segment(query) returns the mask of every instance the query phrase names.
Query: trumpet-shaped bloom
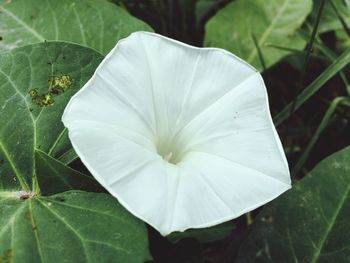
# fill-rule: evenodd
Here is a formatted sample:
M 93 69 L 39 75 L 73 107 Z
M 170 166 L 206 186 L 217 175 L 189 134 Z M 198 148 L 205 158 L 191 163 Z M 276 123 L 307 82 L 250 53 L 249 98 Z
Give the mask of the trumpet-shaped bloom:
M 63 122 L 68 129 L 71 142 L 78 155 L 96 179 L 132 213 L 154 227 L 164 235 L 190 228 L 208 227 L 235 218 L 268 202 L 290 188 L 290 179 L 288 165 L 279 139 L 270 116 L 267 94 L 262 77 L 253 67 L 225 50 L 213 48 L 197 48 L 153 33 L 137 32 L 120 41 L 99 66 L 93 76 L 86 84 L 70 101 L 63 115 Z

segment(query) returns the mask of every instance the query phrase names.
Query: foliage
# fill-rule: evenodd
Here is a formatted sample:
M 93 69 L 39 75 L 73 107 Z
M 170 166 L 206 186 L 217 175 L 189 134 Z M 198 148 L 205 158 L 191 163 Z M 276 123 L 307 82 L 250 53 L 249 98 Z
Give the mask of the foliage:
M 58 1 L 24 0 L 16 0 L 14 1 L 4 1 L 0 6 L 0 34 L 2 37 L 0 44 L 0 48 L 5 49 L 10 49 L 28 44 L 41 42 L 45 40 L 56 40 L 74 42 L 89 47 L 93 48 L 103 54 L 108 53 L 118 40 L 129 35 L 133 31 L 141 30 L 150 31 L 151 29 L 148 25 L 128 15 L 126 11 L 104 0 L 82 0 L 78 1 L 62 0 Z
M 0 233 L 0 250 L 5 262 L 30 262 L 100 262 L 101 258 L 106 262 L 141 262 L 149 257 L 147 247 L 147 239 L 146 230 L 143 223 L 139 221 L 118 204 L 115 199 L 108 195 L 75 191 L 70 191 L 47 197 L 35 197 L 22 200 L 15 196 L 0 197 L 2 207 L 0 221 L 2 227 Z
M 350 256 L 349 246 L 350 242 L 349 234 L 346 230 L 349 226 L 350 186 L 350 165 L 349 161 L 350 147 L 347 147 L 322 161 L 303 179 L 296 183 L 293 189 L 263 209 L 263 210 L 255 220 L 250 233 L 242 244 L 237 262 L 255 261 L 264 262 L 269 262 L 273 260 L 279 262 L 346 262 Z
M 342 22 L 339 18 L 339 15 L 345 21 L 346 25 L 350 25 L 350 2 L 346 0 L 345 1 L 333 0 L 331 1 L 327 1 L 321 24 L 320 27 L 320 31 L 323 32 L 332 30 L 341 29 L 343 28 Z M 314 3 L 316 8 L 314 10 L 320 5 L 321 1 L 319 0 L 314 0 Z M 312 19 L 315 19 L 316 15 L 314 11 L 311 16 Z
M 71 96 L 89 79 L 102 58 L 100 54 L 86 47 L 60 42 L 45 42 L 14 49 L 0 54 L 1 107 L 0 172 L 0 214 L 0 254 L 7 259 L 3 262 L 22 262 L 25 257 L 27 262 L 52 262 L 61 255 L 62 250 L 65 254 L 64 262 L 98 262 L 101 254 L 106 259 L 120 259 L 120 261 L 137 262 L 148 258 L 146 229 L 144 224 L 132 216 L 109 195 L 75 191 L 63 192 L 72 189 L 79 189 L 97 191 L 101 189 L 90 177 L 73 170 L 53 158 L 62 155 L 71 148 L 66 131 L 60 120 L 63 110 Z M 34 88 L 41 94 L 53 88 L 52 79 L 58 76 L 70 76 L 71 80 L 65 90 L 55 96 L 51 104 L 38 104 L 33 101 L 30 93 Z
M 312 3 L 311 0 L 272 0 L 268 1 L 264 0 L 238 0 L 229 4 L 221 10 L 206 24 L 206 32 L 205 45 L 220 47 L 231 51 L 259 69 L 263 69 L 258 54 L 256 46 L 253 40 L 254 36 L 257 40 L 257 45 L 261 48 L 263 57 L 266 65 L 270 66 L 289 53 L 288 51 L 274 48 L 273 45 L 285 46 L 291 46 L 297 49 L 303 49 L 305 42 L 298 33 L 297 30 L 303 22 L 310 11 Z
M 59 0 L 0 0 L 0 263 L 15 262 L 142 262 L 236 262 L 347 262 L 349 258 L 349 203 L 350 115 L 349 111 L 350 101 L 349 68 L 350 56 L 350 2 L 346 0 L 155 0 Z M 230 222 L 210 228 L 176 233 L 164 238 L 129 213 L 92 178 L 77 157 L 69 141 L 68 135 L 61 122 L 62 112 L 69 100 L 89 79 L 103 58 L 119 39 L 139 30 L 154 31 L 197 46 L 217 46 L 231 51 L 251 63 L 262 72 L 270 97 L 271 110 L 288 157 L 295 184 L 291 190 L 262 208 Z

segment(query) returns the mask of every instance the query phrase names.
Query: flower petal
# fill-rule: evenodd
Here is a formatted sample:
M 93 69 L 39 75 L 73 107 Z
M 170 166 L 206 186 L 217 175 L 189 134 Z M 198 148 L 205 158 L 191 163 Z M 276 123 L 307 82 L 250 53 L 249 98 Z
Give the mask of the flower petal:
M 147 222 L 165 235 L 190 228 L 206 227 L 232 219 L 271 200 L 289 188 L 290 182 L 288 167 L 281 143 L 273 125 L 269 111 L 266 90 L 260 74 L 248 64 L 226 51 L 212 48 L 196 48 L 152 33 L 138 32 L 119 42 L 100 65 L 91 79 L 71 100 L 66 109 L 62 119 L 68 130 L 74 148 L 93 176 L 133 214 Z
M 75 149 L 83 162 L 98 181 L 129 210 L 146 221 L 155 222 L 162 225 L 162 218 L 159 217 L 159 213 L 165 214 L 165 205 L 164 196 L 167 190 L 166 185 L 166 163 L 157 155 L 151 150 L 146 147 L 123 136 L 118 134 L 117 130 L 101 125 L 92 126 L 90 122 L 81 122 L 70 127 L 69 135 Z M 137 207 L 136 211 L 133 207 Z
M 291 184 L 288 166 L 280 141 L 273 125 L 269 111 L 266 90 L 260 74 L 256 73 L 227 93 L 194 119 L 179 134 L 179 141 L 191 138 L 190 142 L 186 143 L 187 146 L 184 152 L 190 152 L 194 151 L 211 153 L 233 161 L 240 164 L 254 169 L 287 184 Z
M 229 220 L 240 216 L 270 201 L 282 193 L 290 188 L 290 185 L 281 182 L 260 172 L 215 155 L 204 153 L 197 152 L 187 155 L 186 160 L 180 164 L 183 172 L 182 183 L 179 190 L 174 219 L 173 229 L 185 230 L 189 228 L 188 222 L 191 222 L 193 228 L 209 227 Z

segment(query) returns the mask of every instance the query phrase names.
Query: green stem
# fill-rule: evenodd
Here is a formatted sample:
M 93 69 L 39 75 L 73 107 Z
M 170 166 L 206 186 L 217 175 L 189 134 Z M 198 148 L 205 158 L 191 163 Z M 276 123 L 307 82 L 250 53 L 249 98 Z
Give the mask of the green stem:
M 247 212 L 249 213 L 246 213 L 246 221 L 247 225 L 249 225 L 253 223 L 252 213 L 251 212 Z

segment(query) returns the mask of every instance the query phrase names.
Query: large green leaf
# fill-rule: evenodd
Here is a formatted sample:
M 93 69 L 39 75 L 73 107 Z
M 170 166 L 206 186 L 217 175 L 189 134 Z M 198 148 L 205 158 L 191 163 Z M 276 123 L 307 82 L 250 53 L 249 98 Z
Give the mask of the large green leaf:
M 301 49 L 305 47 L 305 42 L 299 35 L 297 31 L 311 10 L 312 4 L 312 0 L 236 0 L 226 6 L 220 11 L 207 23 L 206 28 L 205 45 L 220 47 L 231 51 L 261 70 L 262 67 L 257 48 L 259 46 L 267 68 L 272 65 L 289 53 L 288 51 L 275 48 L 273 45 L 288 47 L 295 49 Z M 257 46 L 254 42 L 254 36 L 257 40 Z
M 320 32 L 323 32 L 338 29 L 342 29 L 343 27 L 341 22 L 337 14 L 338 13 L 340 17 L 344 20 L 348 27 L 350 27 L 350 2 L 345 0 L 332 0 L 334 7 L 332 7 L 331 3 L 328 1 L 326 1 L 325 9 L 320 23 Z M 311 16 L 311 20 L 315 20 L 316 15 L 318 7 L 320 4 L 321 0 L 314 0 L 314 8 Z
M 350 256 L 350 159 L 350 147 L 347 147 L 322 161 L 303 179 L 295 185 L 292 189 L 265 208 L 255 221 L 248 237 L 243 243 L 239 253 L 238 262 L 305 262 L 309 263 L 320 262 L 349 262 Z
M 23 200 L 14 195 L 0 196 L 0 263 L 10 262 L 15 263 L 36 263 L 41 262 L 45 263 L 62 262 L 82 263 L 103 262 L 133 262 L 140 263 L 149 258 L 148 251 L 147 231 L 143 223 L 134 217 L 118 204 L 114 198 L 106 194 L 100 194 L 75 191 L 71 191 L 48 197 L 34 197 Z
M 101 55 L 93 50 L 72 44 L 53 42 L 47 42 L 19 48 L 6 52 L 0 53 L 0 189 L 7 190 L 23 190 L 28 191 L 32 188 L 32 179 L 36 176 L 35 163 L 35 151 L 38 149 L 54 157 L 59 157 L 72 148 L 61 120 L 62 112 L 71 96 L 90 78 L 95 69 L 102 59 Z M 52 97 L 48 92 L 53 89 L 53 81 L 54 77 L 63 79 L 64 76 L 72 81 L 63 91 Z M 49 95 L 55 101 L 49 101 L 46 106 L 40 105 L 43 94 Z M 38 94 L 36 98 L 32 96 L 33 89 Z
M 10 1 L 4 0 L 0 0 L 0 49 L 8 49 L 33 43 L 41 42 L 45 40 L 62 40 L 81 44 L 95 49 L 104 54 L 108 52 L 116 43 L 120 39 L 125 37 L 135 31 L 145 30 L 150 32 L 151 28 L 149 26 L 128 14 L 126 11 L 107 1 L 103 0 L 29 0 L 14 0 Z
M 66 192 L 44 198 L 41 194 L 48 195 L 69 189 L 82 189 L 98 191 L 99 187 L 91 178 L 71 169 L 53 157 L 57 158 L 64 155 L 72 149 L 61 120 L 63 110 L 71 96 L 88 80 L 103 57 L 94 50 L 73 44 L 58 42 L 47 42 L 18 48 L 7 52 L 0 53 L 0 225 L 0 262 L 34 262 L 73 262 L 142 262 L 149 258 L 146 226 L 122 208 L 115 199 L 109 195 L 83 192 Z

